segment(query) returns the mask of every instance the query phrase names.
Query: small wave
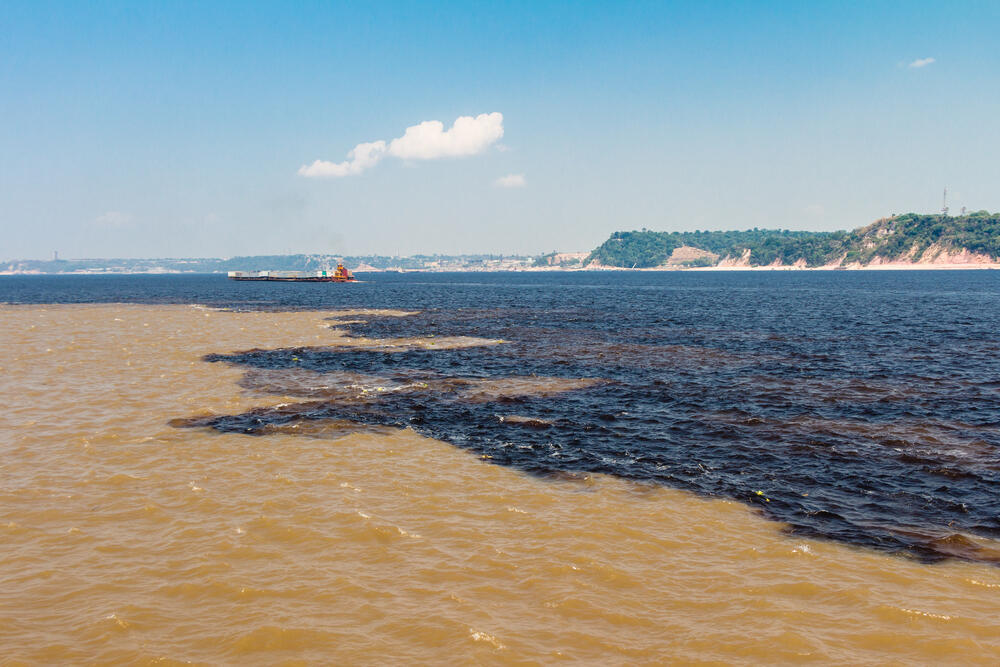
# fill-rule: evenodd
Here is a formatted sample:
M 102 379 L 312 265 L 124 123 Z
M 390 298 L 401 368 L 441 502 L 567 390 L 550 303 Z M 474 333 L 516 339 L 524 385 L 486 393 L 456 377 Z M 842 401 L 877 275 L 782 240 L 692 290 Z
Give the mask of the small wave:
M 475 630 L 470 627 L 469 631 L 471 639 L 476 642 L 483 642 L 492 646 L 499 651 L 507 648 L 493 635 Z
M 942 620 L 952 620 L 952 616 L 949 615 L 939 614 L 904 608 L 898 608 L 903 612 L 911 615 Z

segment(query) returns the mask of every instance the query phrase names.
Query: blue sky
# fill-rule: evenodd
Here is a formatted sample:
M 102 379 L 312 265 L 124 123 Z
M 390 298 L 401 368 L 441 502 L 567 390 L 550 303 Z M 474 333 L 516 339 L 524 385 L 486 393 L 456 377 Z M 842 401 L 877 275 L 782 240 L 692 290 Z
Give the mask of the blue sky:
M 816 230 L 854 228 L 891 212 L 939 210 L 942 187 L 949 187 L 952 208 L 1000 210 L 1000 48 L 1000 2 L 437 3 L 55 3 L 7 1 L 0 8 L 0 258 L 63 257 L 221 256 L 297 252 L 411 254 L 418 253 L 583 251 L 620 229 L 688 230 L 769 227 Z M 391 141 L 422 122 L 436 120 L 447 131 L 458 117 L 502 113 L 502 131 L 425 160 L 391 148 Z M 342 176 L 308 177 L 299 170 L 317 160 L 340 164 L 357 144 L 386 141 L 377 164 Z

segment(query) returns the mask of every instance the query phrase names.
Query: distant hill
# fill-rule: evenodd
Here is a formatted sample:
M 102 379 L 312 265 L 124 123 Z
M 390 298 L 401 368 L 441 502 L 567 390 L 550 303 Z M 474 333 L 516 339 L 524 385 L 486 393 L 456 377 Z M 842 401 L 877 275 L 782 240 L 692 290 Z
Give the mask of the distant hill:
M 961 216 L 923 215 L 912 213 L 883 219 L 864 227 L 848 232 L 810 232 L 779 230 L 656 232 L 647 230 L 615 233 L 587 257 L 583 264 L 628 268 L 683 267 L 724 265 L 737 266 L 839 266 L 896 263 L 980 263 L 1000 261 L 1000 213 L 977 212 Z
M 536 255 L 415 255 L 407 257 L 306 254 L 208 258 L 21 260 L 0 261 L 0 274 L 39 273 L 223 273 L 228 271 L 283 270 L 309 271 L 333 267 L 340 260 L 353 271 L 481 271 L 574 270 L 605 267 L 636 268 L 666 268 L 777 266 L 825 267 L 870 266 L 889 264 L 946 264 L 965 265 L 1000 263 L 1000 214 L 980 211 L 959 216 L 908 214 L 883 219 L 852 231 L 820 232 L 777 230 L 658 232 L 647 230 L 614 232 L 608 240 L 589 253 L 552 253 Z

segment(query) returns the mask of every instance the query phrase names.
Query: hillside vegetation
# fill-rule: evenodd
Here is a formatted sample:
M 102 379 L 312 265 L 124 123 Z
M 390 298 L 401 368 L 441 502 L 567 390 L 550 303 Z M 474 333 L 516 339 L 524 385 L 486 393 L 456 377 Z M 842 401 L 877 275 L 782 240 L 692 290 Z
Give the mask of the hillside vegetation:
M 718 257 L 680 265 L 710 265 L 725 261 L 734 262 L 743 261 L 753 266 L 804 264 L 810 266 L 868 264 L 878 259 L 882 261 L 929 261 L 941 253 L 959 253 L 964 251 L 1000 260 L 1000 214 L 980 211 L 962 216 L 922 215 L 913 213 L 880 220 L 868 226 L 848 232 L 811 232 L 780 230 L 657 232 L 647 230 L 615 233 L 588 256 L 584 263 L 629 268 L 650 268 L 668 265 L 675 250 L 684 247 L 699 249 Z

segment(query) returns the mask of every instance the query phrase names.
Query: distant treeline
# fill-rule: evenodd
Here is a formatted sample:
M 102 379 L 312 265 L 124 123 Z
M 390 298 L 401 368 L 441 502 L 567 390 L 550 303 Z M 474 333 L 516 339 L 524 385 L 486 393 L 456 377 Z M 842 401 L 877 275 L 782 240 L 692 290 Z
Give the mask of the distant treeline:
M 887 260 L 919 259 L 931 245 L 944 251 L 964 250 L 1000 259 L 1000 213 L 978 212 L 960 216 L 922 215 L 912 213 L 884 219 L 854 231 L 816 232 L 753 229 L 744 231 L 657 232 L 647 230 L 615 233 L 591 253 L 585 262 L 628 268 L 651 268 L 666 264 L 674 250 L 683 246 L 695 248 L 718 257 L 683 262 L 687 265 L 710 265 L 727 258 L 738 260 L 748 252 L 750 265 L 764 266 L 776 263 L 790 265 L 802 260 L 809 266 L 858 263 L 867 264 L 877 256 Z
M 818 232 L 753 229 L 742 231 L 657 232 L 648 230 L 616 232 L 584 260 L 583 267 L 592 264 L 629 268 L 712 266 L 727 259 L 762 266 L 803 262 L 810 267 L 834 264 L 869 264 L 876 256 L 886 260 L 919 260 L 927 252 L 926 260 L 941 252 L 959 252 L 963 250 L 1000 260 L 1000 214 L 980 211 L 960 216 L 924 215 L 912 213 L 886 218 L 854 231 Z M 415 270 L 482 270 L 511 268 L 511 259 L 516 266 L 579 268 L 578 258 L 555 262 L 564 255 L 555 252 L 539 256 L 480 255 L 342 256 L 323 254 L 271 255 L 224 258 L 143 259 L 18 260 L 0 263 L 0 270 L 11 272 L 66 273 L 92 272 L 109 273 L 146 273 L 169 272 L 214 273 L 267 270 L 310 271 L 334 267 L 340 259 L 352 271 L 361 268 Z M 671 255 L 680 247 L 697 249 L 680 253 L 671 261 Z
M 296 254 L 284 255 L 241 256 L 229 258 L 206 258 L 110 259 L 28 260 L 17 260 L 0 264 L 0 270 L 47 273 L 68 273 L 91 272 L 126 273 L 184 272 L 197 273 L 224 273 L 230 271 L 256 271 L 265 270 L 288 271 L 309 271 L 335 267 L 338 261 L 343 261 L 348 268 L 355 269 L 366 265 L 378 269 L 420 270 L 436 263 L 475 266 L 512 257 L 501 255 L 417 255 L 408 257 L 372 256 L 349 256 Z M 528 257 L 516 257 L 528 261 Z

